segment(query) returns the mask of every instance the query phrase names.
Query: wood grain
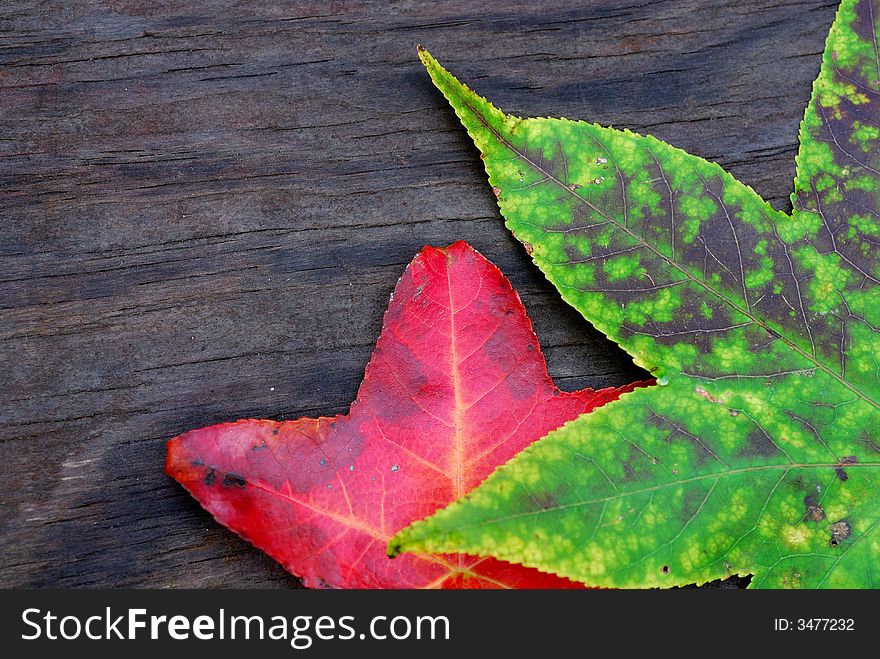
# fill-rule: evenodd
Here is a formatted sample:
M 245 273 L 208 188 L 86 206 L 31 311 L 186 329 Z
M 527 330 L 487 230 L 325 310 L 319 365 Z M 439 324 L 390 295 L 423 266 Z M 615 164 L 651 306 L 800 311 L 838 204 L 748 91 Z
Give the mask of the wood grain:
M 557 382 L 565 388 L 624 384 L 640 374 L 625 355 L 563 304 L 503 227 L 476 152 L 420 66 L 414 46 L 424 44 L 453 72 L 506 110 L 519 114 L 585 118 L 654 135 L 725 166 L 781 209 L 789 209 L 797 131 L 836 5 L 834 0 L 608 0 L 584 2 L 237 2 L 201 1 L 32 3 L 7 0 L 0 4 L 0 324 L 2 483 L 0 487 L 0 586 L 272 587 L 298 584 L 262 554 L 219 526 L 162 472 L 165 439 L 186 429 L 241 417 L 289 418 L 343 412 L 353 399 L 395 280 L 421 246 L 466 239 L 503 269 L 523 296 Z

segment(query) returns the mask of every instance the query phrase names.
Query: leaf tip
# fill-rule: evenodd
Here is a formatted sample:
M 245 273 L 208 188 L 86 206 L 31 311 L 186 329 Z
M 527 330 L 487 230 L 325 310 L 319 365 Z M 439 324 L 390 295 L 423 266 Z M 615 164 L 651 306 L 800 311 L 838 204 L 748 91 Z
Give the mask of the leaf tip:
M 166 475 L 185 487 L 189 490 L 189 484 L 200 481 L 206 476 L 206 468 L 190 440 L 190 435 L 195 431 L 189 431 L 169 439 L 166 444 L 164 471 Z
M 389 542 L 386 548 L 386 554 L 388 558 L 393 559 L 397 557 L 402 551 L 402 547 L 400 542 L 395 535 Z
M 414 520 L 408 525 L 398 531 L 388 542 L 386 549 L 386 555 L 392 559 L 397 557 L 405 553 L 424 551 L 424 547 L 415 542 L 413 536 L 413 530 L 425 525 L 430 516 L 420 520 Z M 435 514 L 443 510 L 442 506 Z M 454 505 L 453 501 L 450 505 Z
M 166 450 L 164 470 L 167 475 L 177 480 L 178 469 L 179 465 L 179 455 L 182 448 L 182 436 L 178 435 L 168 440 L 165 446 Z
M 429 51 L 420 44 L 417 44 L 417 50 L 419 58 L 425 67 L 429 68 L 433 65 L 437 65 L 436 59 L 431 55 Z

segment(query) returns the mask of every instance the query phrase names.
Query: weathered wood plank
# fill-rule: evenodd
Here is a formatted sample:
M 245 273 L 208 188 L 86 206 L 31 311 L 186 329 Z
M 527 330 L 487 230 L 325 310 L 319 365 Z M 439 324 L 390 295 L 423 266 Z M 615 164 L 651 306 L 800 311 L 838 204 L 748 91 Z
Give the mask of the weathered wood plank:
M 589 2 L 396 2 L 244 3 L 172 0 L 168 2 L 64 3 L 64 7 L 9 1 L 0 4 L 0 359 L 3 365 L 0 433 L 5 461 L 0 489 L 0 586 L 287 586 L 297 581 L 216 523 L 162 473 L 165 439 L 187 428 L 248 416 L 283 418 L 343 412 L 354 396 L 393 284 L 420 246 L 466 239 L 502 267 L 522 294 L 557 381 L 567 388 L 621 384 L 639 375 L 628 359 L 564 306 L 503 228 L 475 152 L 417 62 L 415 43 L 423 43 L 463 79 L 512 113 L 585 118 L 649 133 L 723 164 L 781 208 L 788 208 L 798 125 L 836 4 L 834 0 L 608 0 Z

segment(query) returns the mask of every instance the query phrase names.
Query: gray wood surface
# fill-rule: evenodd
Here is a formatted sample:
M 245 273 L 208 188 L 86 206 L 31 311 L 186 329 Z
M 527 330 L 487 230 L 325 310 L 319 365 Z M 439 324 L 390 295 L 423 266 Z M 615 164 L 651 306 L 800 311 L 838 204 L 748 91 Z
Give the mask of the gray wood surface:
M 556 380 L 564 388 L 623 384 L 641 374 L 625 355 L 562 303 L 503 227 L 476 152 L 416 58 L 420 42 L 462 79 L 514 114 L 578 117 L 649 133 L 724 165 L 781 209 L 788 209 L 798 127 L 836 4 L 834 0 L 617 0 L 529 2 L 223 2 L 211 0 L 27 2 L 0 2 L 0 440 L 0 586 L 272 587 L 299 583 L 266 557 L 218 525 L 163 472 L 164 440 L 188 428 L 249 416 L 283 418 L 344 412 L 354 396 L 395 280 L 422 245 L 468 240 L 503 269 L 524 298 Z

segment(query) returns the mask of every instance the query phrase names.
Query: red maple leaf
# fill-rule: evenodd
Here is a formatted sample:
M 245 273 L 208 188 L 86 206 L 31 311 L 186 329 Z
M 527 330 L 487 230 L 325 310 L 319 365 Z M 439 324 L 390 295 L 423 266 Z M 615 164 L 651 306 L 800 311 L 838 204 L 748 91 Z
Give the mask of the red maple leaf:
M 461 497 L 518 452 L 562 424 L 647 382 L 619 388 L 562 392 L 554 385 L 521 300 L 501 271 L 463 241 L 444 249 L 425 247 L 410 264 L 395 289 L 382 330 L 355 401 L 347 415 L 290 421 L 244 420 L 190 431 L 168 441 L 166 469 L 220 522 L 270 555 L 310 587 L 403 588 L 579 587 L 565 579 L 494 559 L 457 555 L 404 555 L 393 560 L 386 557 L 386 543 L 398 530 Z

